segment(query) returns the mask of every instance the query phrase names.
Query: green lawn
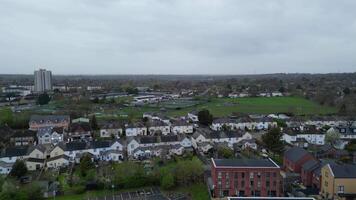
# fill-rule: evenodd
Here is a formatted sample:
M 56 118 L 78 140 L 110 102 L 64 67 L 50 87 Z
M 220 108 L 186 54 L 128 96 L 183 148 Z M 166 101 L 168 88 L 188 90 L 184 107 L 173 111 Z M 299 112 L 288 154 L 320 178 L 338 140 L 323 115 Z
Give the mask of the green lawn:
M 230 98 L 214 98 L 207 102 L 198 104 L 190 107 L 186 107 L 181 109 L 170 109 L 166 108 L 168 116 L 179 116 L 186 115 L 189 111 L 196 110 L 208 109 L 212 113 L 214 117 L 220 117 L 227 116 L 234 112 L 242 113 L 257 114 L 284 113 L 293 113 L 297 115 L 329 114 L 333 114 L 337 112 L 336 107 L 322 106 L 315 102 L 299 97 L 251 97 L 249 98 L 238 98 L 234 99 Z M 126 107 L 120 110 L 112 110 L 109 112 L 113 113 L 130 115 L 134 118 L 140 118 L 144 112 L 158 112 L 160 108 L 158 106 L 157 108 L 150 106 L 144 106 L 142 107 Z
M 235 99 L 227 98 L 215 99 L 205 104 L 197 106 L 198 110 L 206 108 L 210 110 L 214 116 L 225 116 L 230 114 L 233 112 L 264 114 L 290 112 L 294 113 L 298 115 L 321 114 L 328 114 L 337 112 L 336 108 L 324 106 L 322 106 L 316 103 L 303 98 L 295 97 L 269 97 L 271 98 L 263 97 L 241 98 Z
M 202 184 L 197 184 L 190 186 L 185 187 L 181 187 L 173 191 L 181 192 L 189 194 L 192 198 L 194 200 L 203 200 L 210 199 L 208 191 L 206 185 L 201 183 Z

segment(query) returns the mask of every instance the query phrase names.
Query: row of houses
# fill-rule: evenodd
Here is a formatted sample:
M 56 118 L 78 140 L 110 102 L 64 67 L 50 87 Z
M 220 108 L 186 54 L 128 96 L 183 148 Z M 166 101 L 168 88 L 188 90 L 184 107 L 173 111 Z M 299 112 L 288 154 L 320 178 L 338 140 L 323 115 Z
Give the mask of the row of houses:
M 315 125 L 303 126 L 303 128 L 295 127 L 291 127 L 282 129 L 283 137 L 282 135 L 282 140 L 289 144 L 305 148 L 308 148 L 309 145 L 324 145 L 326 142 L 326 136 L 329 134 L 335 134 L 339 135 L 340 140 L 338 143 L 339 148 L 342 149 L 348 141 L 352 139 L 356 139 L 356 126 L 353 124 L 349 126 L 342 125 L 331 127 L 326 130 L 321 129 L 317 129 Z
M 193 134 L 191 139 L 193 147 L 204 153 L 206 153 L 215 146 L 219 144 L 223 144 L 228 147 L 232 149 L 233 149 L 237 146 L 238 146 L 243 149 L 249 148 L 252 149 L 257 150 L 257 145 L 255 140 L 250 133 L 243 131 L 213 131 L 209 129 L 200 128 Z
M 355 198 L 356 187 L 353 186 L 356 184 L 356 164 L 349 164 L 341 163 L 333 159 L 318 156 L 299 147 L 293 147 L 284 152 L 283 165 L 283 169 L 287 172 L 293 173 L 298 175 L 294 177 L 300 178 L 300 182 L 306 187 L 309 188 L 316 189 L 323 198 L 328 199 L 343 199 L 346 197 L 350 197 Z M 328 148 L 328 152 L 335 152 Z
M 118 138 L 125 132 L 126 137 L 132 137 L 142 135 L 157 135 L 184 134 L 188 134 L 193 133 L 193 125 L 184 120 L 175 120 L 167 122 L 162 120 L 152 119 L 145 123 L 141 122 L 137 122 L 124 125 L 120 124 L 117 122 L 110 122 L 103 125 L 100 130 L 100 137 L 114 137 Z
M 146 157 L 159 156 L 164 155 L 163 152 L 165 152 L 167 156 L 178 155 L 182 155 L 186 151 L 192 151 L 192 144 L 191 139 L 183 135 L 171 135 L 167 136 L 140 136 L 132 137 L 128 138 L 127 143 L 127 150 L 128 156 L 134 159 L 138 159 Z
M 248 116 L 244 116 L 246 117 L 240 117 L 236 119 L 230 118 L 222 118 L 214 119 L 211 125 L 211 129 L 217 131 L 225 129 L 234 130 L 247 130 L 245 129 L 252 130 L 268 130 L 268 129 L 273 127 L 277 127 L 277 122 L 272 119 L 273 118 L 267 117 L 265 116 L 256 118 L 252 118 Z
M 10 147 L 5 149 L 1 152 L 0 161 L 0 173 L 6 174 L 10 172 L 13 164 L 18 160 L 24 160 L 29 171 L 39 170 L 44 167 L 49 168 L 57 168 L 67 166 L 71 163 L 78 163 L 81 157 L 85 154 L 89 154 L 94 159 L 105 161 L 119 161 L 123 160 L 124 156 L 123 149 L 123 143 L 117 140 L 111 141 L 105 140 L 107 141 L 101 141 L 81 142 L 77 141 L 65 143 L 61 142 L 54 146 L 37 145 L 35 146 L 20 146 Z

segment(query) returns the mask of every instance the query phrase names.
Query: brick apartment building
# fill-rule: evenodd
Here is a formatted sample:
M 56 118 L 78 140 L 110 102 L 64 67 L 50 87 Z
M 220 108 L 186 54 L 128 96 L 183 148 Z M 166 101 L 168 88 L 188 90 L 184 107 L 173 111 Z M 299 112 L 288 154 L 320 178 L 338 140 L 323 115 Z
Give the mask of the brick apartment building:
M 282 179 L 280 173 L 280 168 L 272 159 L 212 159 L 212 168 L 211 172 L 213 188 L 213 196 L 216 197 L 240 196 L 245 197 L 263 197 L 274 196 L 278 197 L 282 195 Z

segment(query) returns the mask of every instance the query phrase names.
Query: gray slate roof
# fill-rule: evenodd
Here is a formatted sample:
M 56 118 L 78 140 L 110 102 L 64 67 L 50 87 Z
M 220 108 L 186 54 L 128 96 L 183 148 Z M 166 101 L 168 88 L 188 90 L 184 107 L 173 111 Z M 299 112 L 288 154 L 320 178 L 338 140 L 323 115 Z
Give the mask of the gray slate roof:
M 318 167 L 319 167 L 319 162 L 315 160 L 311 160 L 307 161 L 307 162 L 303 164 L 302 168 L 307 171 L 312 171 Z
M 330 164 L 330 166 L 335 178 L 356 178 L 356 165 L 350 164 Z
M 69 122 L 70 121 L 70 117 L 67 115 L 32 115 L 30 119 L 30 124 L 31 122 L 42 123 L 48 121 L 56 122 L 67 121 Z
M 279 166 L 277 165 L 269 159 L 214 159 L 213 162 L 215 163 L 216 167 L 262 167 L 260 168 L 267 167 L 272 167 L 279 168 Z
M 298 147 L 293 147 L 289 149 L 284 153 L 284 156 L 289 160 L 293 162 L 296 162 L 308 154 L 310 153 L 308 152 L 302 148 Z

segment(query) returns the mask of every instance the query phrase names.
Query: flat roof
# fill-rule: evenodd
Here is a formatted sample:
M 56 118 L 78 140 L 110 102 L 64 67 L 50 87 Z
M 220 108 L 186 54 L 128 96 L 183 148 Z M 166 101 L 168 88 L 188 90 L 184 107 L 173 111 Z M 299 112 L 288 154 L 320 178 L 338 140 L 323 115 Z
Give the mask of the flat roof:
M 272 160 L 270 158 L 266 159 L 213 159 L 212 157 L 212 162 L 216 168 L 261 168 L 279 168 L 279 166 Z

